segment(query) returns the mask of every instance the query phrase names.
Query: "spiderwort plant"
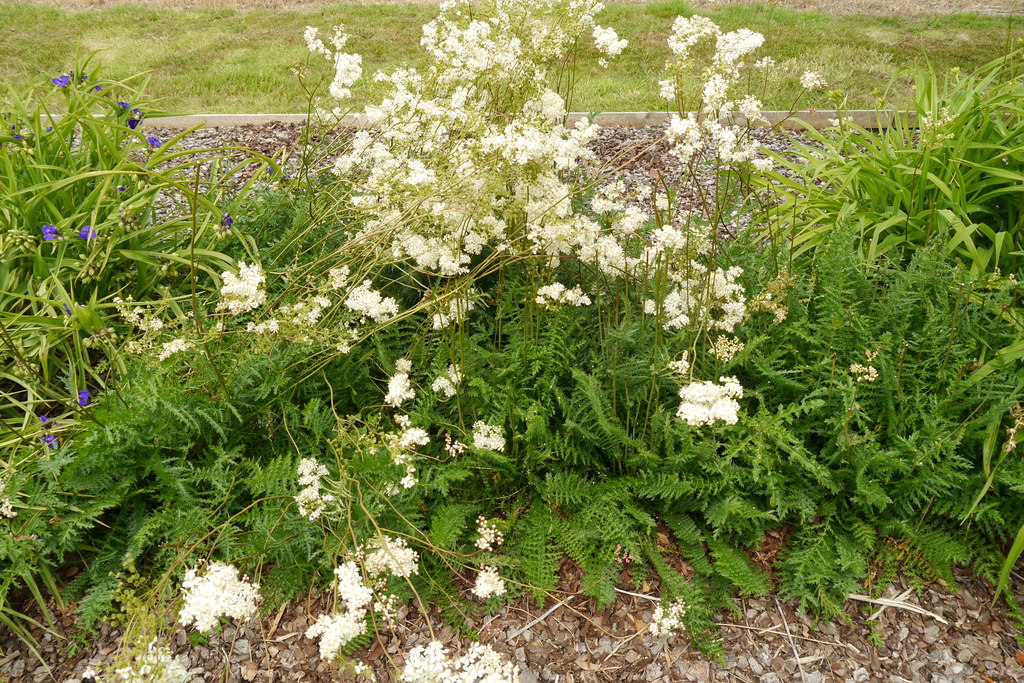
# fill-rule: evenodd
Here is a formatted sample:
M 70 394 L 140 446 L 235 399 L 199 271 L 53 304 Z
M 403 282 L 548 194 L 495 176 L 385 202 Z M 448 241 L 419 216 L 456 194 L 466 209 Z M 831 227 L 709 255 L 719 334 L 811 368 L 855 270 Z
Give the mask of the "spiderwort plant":
M 118 292 L 140 299 L 159 297 L 158 287 L 175 294 L 191 276 L 191 260 L 200 279 L 215 286 L 217 276 L 232 261 L 212 246 L 225 238 L 219 233 L 223 210 L 217 205 L 226 190 L 228 177 L 247 165 L 266 166 L 268 161 L 256 155 L 231 168 L 219 163 L 214 153 L 210 179 L 196 198 L 192 185 L 199 154 L 169 150 L 169 143 L 134 130 L 150 108 L 138 94 L 144 84 L 138 77 L 119 82 L 103 81 L 87 62 L 50 79 L 52 88 L 23 98 L 14 95 L 13 104 L 4 117 L 4 128 L 21 135 L 0 153 L 0 174 L 11 181 L 0 199 L 0 211 L 16 225 L 35 226 L 16 229 L 0 239 L 7 279 L 0 298 L 0 322 L 8 332 L 0 345 L 0 366 L 15 368 L 28 402 L 56 400 L 61 378 L 103 386 L 104 378 L 95 371 L 96 356 L 89 349 L 112 352 L 115 335 L 110 299 Z M 194 235 L 192 215 L 156 213 L 160 196 L 178 199 L 196 212 Z M 15 418 L 19 411 L 13 404 L 0 404 L 0 417 Z M 69 301 L 89 302 L 70 313 Z M 66 311 L 67 317 L 52 318 L 53 309 Z M 64 110 L 60 117 L 49 117 L 49 112 Z M 148 151 L 145 166 L 138 151 Z

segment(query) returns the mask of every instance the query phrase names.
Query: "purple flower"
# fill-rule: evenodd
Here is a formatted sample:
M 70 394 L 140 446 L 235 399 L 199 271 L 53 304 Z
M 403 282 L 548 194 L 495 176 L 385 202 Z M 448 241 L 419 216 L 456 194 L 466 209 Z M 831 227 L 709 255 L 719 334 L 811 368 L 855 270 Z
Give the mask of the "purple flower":
M 78 393 L 78 405 L 81 407 L 85 407 L 89 404 L 90 400 L 90 392 L 87 390 L 79 390 Z
M 52 241 L 58 237 L 58 231 L 54 225 L 43 225 L 41 229 L 42 235 L 44 241 Z
M 86 240 L 95 238 L 97 235 L 96 231 L 89 225 L 84 225 L 79 231 L 77 236 L 81 239 Z
M 230 213 L 225 213 L 222 217 L 223 224 L 228 228 L 232 227 L 234 221 Z
M 137 108 L 133 108 L 131 112 L 137 115 L 141 118 L 144 114 L 141 110 Z
M 118 101 L 118 105 L 122 107 L 124 109 L 128 109 L 130 108 L 130 104 L 126 102 L 122 101 Z
M 56 449 L 57 445 L 58 437 L 54 435 L 48 434 L 41 437 L 42 441 L 46 444 L 49 449 Z
M 50 79 L 53 84 L 59 87 L 66 87 L 69 85 L 71 77 L 70 71 L 68 74 L 64 74 L 58 77 Z
M 161 147 L 162 144 L 158 137 L 152 136 L 146 136 L 146 140 L 148 144 L 154 147 Z
M 131 130 L 135 130 L 140 121 L 137 119 L 132 118 L 127 121 L 128 126 Z
M 50 421 L 49 417 L 45 415 L 40 415 L 39 418 L 41 422 L 45 424 L 46 423 Z
M 53 129 L 52 125 L 51 127 L 47 127 L 44 132 L 49 133 L 50 131 L 51 133 Z
M 128 188 L 125 186 L 118 186 L 117 189 L 117 191 L 122 192 L 126 190 Z
M 72 312 L 69 306 L 65 303 L 66 304 L 63 304 L 64 311 L 65 311 L 67 315 L 72 315 Z
M 102 90 L 102 86 L 101 85 L 97 85 L 95 86 L 94 86 L 93 90 L 98 92 Z

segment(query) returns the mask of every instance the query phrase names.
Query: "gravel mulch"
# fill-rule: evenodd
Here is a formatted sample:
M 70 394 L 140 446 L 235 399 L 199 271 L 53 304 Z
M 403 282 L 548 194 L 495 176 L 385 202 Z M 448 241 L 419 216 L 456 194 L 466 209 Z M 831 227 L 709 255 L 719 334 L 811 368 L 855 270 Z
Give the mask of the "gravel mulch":
M 589 146 L 604 166 L 602 172 L 608 178 L 622 178 L 629 189 L 641 184 L 674 188 L 676 208 L 701 213 L 716 193 L 716 180 L 713 173 L 705 172 L 690 176 L 670 152 L 670 147 L 664 139 L 665 125 L 651 126 L 604 126 Z M 286 168 L 294 170 L 302 142 L 304 124 L 275 122 L 267 124 L 204 128 L 192 132 L 175 143 L 174 149 L 193 150 L 230 146 L 246 149 L 277 160 L 287 159 Z M 775 152 L 783 152 L 790 147 L 793 139 L 809 144 L 809 139 L 797 133 L 755 128 L 752 133 L 762 146 Z M 166 141 L 180 134 L 180 130 L 147 126 L 146 133 Z M 250 165 L 233 180 L 236 186 L 248 179 L 257 168 Z M 743 219 L 738 217 L 728 231 L 733 234 L 742 228 Z M 337 129 L 334 135 L 345 135 L 345 129 Z M 245 155 L 235 154 L 233 158 L 240 161 Z M 331 161 L 329 156 L 322 164 Z
M 734 681 L 750 683 L 872 681 L 951 683 L 962 681 L 1024 681 L 1024 649 L 1019 632 L 1002 607 L 990 608 L 992 588 L 961 571 L 956 594 L 938 585 L 925 586 L 919 595 L 902 579 L 883 594 L 900 606 L 849 601 L 852 624 L 818 623 L 798 610 L 794 602 L 773 596 L 738 600 L 738 613 L 721 616 L 718 633 L 726 654 L 722 661 L 710 660 L 689 646 L 687 637 L 655 638 L 644 632 L 655 603 L 642 592 L 652 586 L 621 593 L 614 607 L 599 612 L 591 599 L 576 593 L 570 579 L 564 582 L 558 600 L 542 607 L 523 597 L 493 615 L 469 615 L 466 623 L 481 639 L 519 664 L 523 683 L 551 682 L 560 683 L 707 681 Z M 369 680 L 340 672 L 320 659 L 317 644 L 303 633 L 330 601 L 324 596 L 285 606 L 239 628 L 230 627 L 196 648 L 189 645 L 185 632 L 175 633 L 172 650 L 193 676 L 192 681 L 300 681 Z M 74 658 L 60 655 L 54 638 L 43 638 L 43 656 L 53 670 L 51 675 L 9 634 L 0 636 L 0 680 L 39 683 L 50 680 L 78 683 L 84 670 L 109 659 L 116 649 L 120 632 L 105 625 L 92 643 Z M 436 633 L 432 637 L 426 620 L 406 606 L 394 628 L 385 628 L 356 658 L 371 665 L 379 681 L 396 681 L 403 654 L 435 638 L 461 651 L 469 642 L 437 616 L 430 620 Z M 1017 595 L 1024 599 L 1024 579 L 1015 576 Z

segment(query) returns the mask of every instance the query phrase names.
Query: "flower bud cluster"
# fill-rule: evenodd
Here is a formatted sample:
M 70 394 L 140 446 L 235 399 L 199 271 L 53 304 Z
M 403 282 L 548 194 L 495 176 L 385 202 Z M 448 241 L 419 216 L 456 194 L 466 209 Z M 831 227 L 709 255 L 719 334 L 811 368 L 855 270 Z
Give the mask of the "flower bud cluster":
M 477 531 L 479 535 L 475 545 L 478 549 L 488 551 L 493 551 L 496 547 L 501 546 L 504 540 L 504 535 L 498 528 L 496 522 L 487 519 L 480 515 L 477 519 Z
M 849 370 L 857 382 L 873 382 L 880 376 L 877 370 L 874 366 L 855 363 L 850 365 Z
M 711 355 L 723 362 L 730 361 L 746 346 L 735 337 L 727 335 L 720 335 L 713 341 L 710 351 Z

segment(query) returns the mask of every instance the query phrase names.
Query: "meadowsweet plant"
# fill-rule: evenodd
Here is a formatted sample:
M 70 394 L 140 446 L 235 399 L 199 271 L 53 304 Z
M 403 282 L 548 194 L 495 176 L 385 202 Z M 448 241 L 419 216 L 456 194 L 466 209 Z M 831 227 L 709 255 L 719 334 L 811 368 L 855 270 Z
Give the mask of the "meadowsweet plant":
M 474 8 L 453 1 L 424 30 L 423 47 L 433 58 L 426 72 L 402 70 L 374 77 L 386 85 L 384 97 L 363 113 L 375 126 L 355 132 L 330 171 L 308 194 L 308 231 L 289 238 L 297 252 L 273 252 L 274 261 L 240 262 L 225 272 L 217 300 L 203 304 L 217 319 L 216 325 L 137 324 L 156 358 L 187 378 L 202 374 L 198 363 L 216 365 L 219 385 L 232 386 L 235 372 L 207 350 L 262 354 L 286 348 L 306 359 L 289 364 L 289 379 L 305 393 L 323 377 L 346 377 L 355 366 L 371 373 L 360 386 L 332 383 L 330 417 L 302 419 L 324 431 L 323 443 L 297 455 L 295 501 L 300 516 L 342 539 L 356 597 L 346 598 L 339 579 L 339 609 L 320 616 L 308 635 L 337 660 L 396 599 L 416 598 L 420 561 L 473 577 L 460 591 L 487 600 L 511 594 L 517 573 L 538 590 L 552 587 L 549 576 L 558 551 L 566 553 L 587 571 L 587 591 L 606 602 L 613 598 L 614 572 L 622 556 L 651 558 L 655 508 L 678 495 L 656 472 L 670 471 L 677 445 L 698 438 L 699 429 L 737 424 L 744 390 L 738 378 L 722 372 L 743 347 L 735 337 L 748 316 L 742 268 L 723 262 L 717 231 L 721 201 L 709 199 L 700 212 L 679 210 L 671 187 L 625 187 L 610 168 L 599 168 L 586 144 L 596 132 L 591 123 L 563 126 L 568 92 L 551 89 L 552 78 L 570 67 L 571 48 L 588 36 L 609 57 L 625 46 L 595 22 L 599 4 L 506 2 Z M 709 84 L 706 112 L 722 112 L 739 80 L 739 60 L 760 46 L 760 36 L 746 32 L 726 34 L 702 23 L 698 37 L 717 40 L 714 63 L 703 74 Z M 728 174 L 754 158 L 739 129 L 702 123 L 687 159 L 695 167 L 712 159 Z M 500 520 L 511 512 L 493 506 L 508 486 L 528 491 L 536 511 L 559 503 L 572 520 L 559 534 L 539 511 L 519 520 L 481 525 L 475 538 L 465 524 L 477 513 Z M 330 52 L 312 30 L 306 37 L 315 56 L 329 51 L 344 88 L 355 87 L 353 59 Z M 461 493 L 426 527 L 407 511 L 450 499 L 456 485 Z M 567 491 L 587 489 L 604 475 L 622 486 L 585 500 Z M 642 347 L 653 356 L 638 373 L 637 354 Z M 371 601 L 361 586 L 377 591 L 384 578 L 388 589 Z M 675 64 L 679 69 L 688 56 L 681 41 Z M 365 574 L 365 584 L 354 580 L 353 568 Z
M 587 121 L 565 126 L 574 81 L 573 56 L 585 48 L 610 58 L 629 47 L 598 22 L 599 3 L 452 0 L 423 31 L 427 67 L 367 75 L 340 28 L 331 40 L 306 32 L 311 58 L 331 71 L 327 114 L 340 113 L 354 90 L 372 78 L 383 95 L 361 113 L 366 126 L 342 135 L 329 166 L 317 172 L 312 156 L 287 190 L 214 216 L 217 226 L 250 229 L 258 249 L 237 249 L 182 298 L 116 294 L 125 371 L 115 402 L 66 386 L 63 396 L 93 418 L 73 430 L 64 414 L 33 418 L 33 445 L 46 456 L 31 513 L 19 469 L 3 488 L 26 538 L 21 554 L 85 552 L 82 529 L 95 533 L 93 562 L 78 580 L 91 614 L 110 605 L 125 567 L 146 566 L 159 575 L 153 594 L 183 585 L 179 624 L 212 630 L 220 617 L 247 618 L 256 608 L 256 587 L 238 575 L 259 568 L 259 594 L 275 605 L 321 579 L 334 595 L 304 633 L 339 670 L 405 607 L 458 621 L 466 608 L 491 610 L 522 594 L 543 602 L 558 586 L 566 559 L 579 568 L 581 591 L 606 606 L 616 601 L 616 586 L 657 577 L 663 595 L 652 634 L 682 633 L 710 653 L 716 612 L 735 593 L 765 595 L 772 584 L 744 552 L 781 524 L 793 529 L 778 565 L 779 586 L 819 613 L 839 615 L 846 592 L 864 589 L 871 560 L 926 578 L 952 580 L 951 562 L 970 562 L 991 575 L 1000 541 L 1022 525 L 1015 461 L 977 463 L 1020 401 L 1020 385 L 1005 360 L 1015 332 L 1005 324 L 1017 292 L 1009 278 L 978 278 L 931 249 L 866 265 L 855 234 L 839 230 L 813 251 L 747 234 L 726 240 L 749 182 L 771 166 L 729 111 L 756 119 L 761 105 L 742 91 L 764 38 L 750 31 L 725 32 L 699 16 L 676 21 L 663 91 L 678 107 L 664 141 L 683 163 L 681 183 L 706 170 L 715 175 L 693 201 L 670 179 L 628 185 L 615 164 L 599 165 L 588 147 L 596 129 Z M 405 654 L 393 675 L 404 681 L 512 681 L 517 670 L 484 644 L 456 655 L 434 640 Z M 85 244 L 102 238 L 101 221 L 81 221 L 73 233 L 57 220 L 38 236 L 43 248 L 80 233 Z M 59 514 L 63 535 L 47 546 L 33 540 Z M 218 562 L 178 576 L 202 556 Z

